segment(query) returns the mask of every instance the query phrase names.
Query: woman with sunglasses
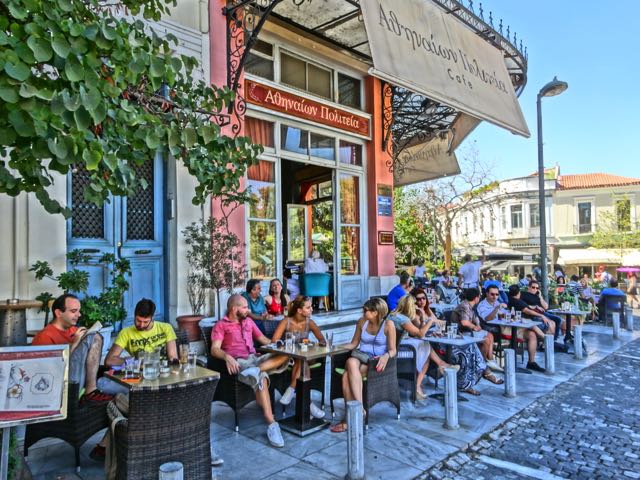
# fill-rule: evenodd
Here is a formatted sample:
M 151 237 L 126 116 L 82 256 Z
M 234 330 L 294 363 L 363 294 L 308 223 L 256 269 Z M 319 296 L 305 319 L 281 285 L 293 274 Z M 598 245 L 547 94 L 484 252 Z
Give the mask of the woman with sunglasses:
M 363 378 L 367 376 L 368 364 L 362 357 L 371 358 L 377 358 L 376 368 L 378 372 L 384 371 L 389 360 L 396 355 L 396 330 L 392 321 L 386 319 L 388 309 L 385 301 L 379 298 L 373 298 L 366 301 L 363 307 L 363 317 L 358 321 L 354 335 L 350 343 L 342 345 L 346 348 L 352 350 L 357 348 L 347 360 L 342 378 L 342 389 L 345 403 L 351 400 L 363 401 Z M 345 432 L 348 427 L 345 419 L 331 427 L 331 432 Z
M 272 342 L 276 342 L 282 338 L 285 333 L 292 333 L 294 337 L 294 341 L 298 343 L 308 339 L 310 331 L 313 334 L 320 344 L 327 344 L 325 339 L 316 323 L 311 319 L 312 311 L 311 297 L 298 295 L 289 305 L 288 315 L 278 324 L 272 338 Z M 279 402 L 287 406 L 291 401 L 295 393 L 295 389 L 302 365 L 302 361 L 298 359 L 294 361 L 291 376 L 291 381 L 290 385 L 282 396 Z M 310 408 L 312 416 L 316 418 L 323 418 L 326 413 L 312 402 Z
M 431 349 L 429 342 L 425 341 L 424 337 L 436 320 L 437 320 L 429 308 L 426 293 L 423 289 L 417 288 L 413 292 L 401 298 L 396 309 L 389 314 L 388 319 L 394 322 L 395 327 L 405 336 L 400 343 L 411 345 L 416 351 L 416 369 L 417 373 L 416 384 L 416 397 L 421 400 L 426 398 L 421 387 L 429 365 L 429 360 L 433 360 L 438 366 L 440 374 L 444 375 L 444 369 L 450 366 L 439 357 L 435 351 Z M 418 301 L 420 306 L 415 305 Z M 416 292 L 415 297 L 412 293 Z

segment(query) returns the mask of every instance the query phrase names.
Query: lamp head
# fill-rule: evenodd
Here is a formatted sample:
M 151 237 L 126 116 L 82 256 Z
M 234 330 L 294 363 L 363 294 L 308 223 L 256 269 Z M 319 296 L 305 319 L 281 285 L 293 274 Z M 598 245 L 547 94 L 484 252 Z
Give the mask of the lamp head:
M 555 75 L 553 80 L 542 87 L 538 94 L 539 97 L 549 97 L 556 96 L 562 93 L 567 90 L 568 86 L 567 82 L 559 81 Z

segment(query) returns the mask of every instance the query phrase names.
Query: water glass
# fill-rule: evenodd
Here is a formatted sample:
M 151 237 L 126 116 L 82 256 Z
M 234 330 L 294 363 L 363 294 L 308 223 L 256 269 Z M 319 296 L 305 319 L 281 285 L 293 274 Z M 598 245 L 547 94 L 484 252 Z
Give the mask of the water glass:
M 293 352 L 294 348 L 294 337 L 293 333 L 289 332 L 288 331 L 285 335 L 285 351 L 289 352 Z
M 515 314 L 515 319 L 518 323 L 519 322 L 522 320 L 522 312 L 520 311 L 516 311 Z
M 126 379 L 133 378 L 134 374 L 134 358 L 130 357 L 128 357 L 124 359 L 124 379 Z
M 195 351 L 190 351 L 188 354 L 188 366 L 189 370 L 195 370 L 195 368 L 197 364 L 197 355 Z
M 333 332 L 330 332 L 326 334 L 326 336 L 327 346 L 329 350 L 332 350 L 333 346 Z
M 160 373 L 160 359 L 159 352 L 146 352 L 144 358 L 144 366 L 143 377 L 147 380 L 154 380 L 158 378 Z
M 184 366 L 188 364 L 188 359 L 189 349 L 188 345 L 184 344 L 180 344 L 182 345 L 179 345 L 179 361 L 183 368 L 187 368 Z

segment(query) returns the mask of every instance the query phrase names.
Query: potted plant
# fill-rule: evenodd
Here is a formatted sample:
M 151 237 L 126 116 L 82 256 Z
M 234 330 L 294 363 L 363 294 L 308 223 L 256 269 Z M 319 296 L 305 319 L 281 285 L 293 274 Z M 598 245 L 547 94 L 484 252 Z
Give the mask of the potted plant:
M 201 311 L 193 307 L 198 305 L 203 306 L 207 291 L 215 291 L 216 317 L 221 318 L 221 308 L 220 293 L 225 290 L 231 292 L 234 288 L 243 284 L 245 280 L 245 265 L 242 259 L 241 243 L 237 236 L 226 228 L 226 222 L 212 217 L 206 221 L 194 222 L 182 231 L 188 248 L 186 256 L 191 271 L 187 279 L 187 291 L 193 314 Z M 184 317 L 178 317 L 179 324 Z M 194 327 L 197 333 L 197 322 Z M 202 302 L 195 301 L 202 298 Z
M 103 352 L 107 352 L 111 344 L 111 335 L 115 326 L 122 322 L 126 318 L 127 313 L 123 306 L 123 298 L 129 287 L 127 278 L 131 271 L 129 261 L 125 259 L 116 259 L 115 255 L 107 253 L 96 259 L 79 250 L 73 250 L 66 255 L 72 269 L 56 276 L 47 261 L 37 261 L 28 270 L 33 271 L 37 280 L 47 278 L 57 282 L 58 288 L 64 293 L 73 293 L 79 296 L 81 303 L 81 316 L 78 325 L 90 328 L 99 320 L 102 325 L 100 332 L 104 339 Z M 111 283 L 97 295 L 88 295 L 89 283 L 89 272 L 77 268 L 82 265 L 101 265 L 106 268 L 110 267 Z M 46 313 L 46 319 L 49 315 L 49 303 L 54 297 L 50 292 L 44 292 L 36 298 L 43 302 L 43 309 Z

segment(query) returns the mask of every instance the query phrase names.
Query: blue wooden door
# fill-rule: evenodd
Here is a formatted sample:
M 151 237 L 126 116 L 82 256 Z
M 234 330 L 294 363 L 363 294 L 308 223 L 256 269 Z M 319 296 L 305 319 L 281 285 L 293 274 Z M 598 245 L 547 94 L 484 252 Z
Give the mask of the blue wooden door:
M 76 169 L 69 177 L 69 200 L 73 213 L 68 223 L 67 233 L 69 250 L 79 249 L 96 258 L 107 252 L 113 253 L 116 257 L 129 259 L 132 271 L 129 279 L 130 287 L 124 299 L 124 305 L 128 313 L 125 325 L 132 324 L 135 305 L 141 298 L 151 298 L 157 306 L 155 318 L 164 320 L 164 266 L 163 215 L 163 158 L 158 154 L 155 158 L 136 168 L 137 175 L 146 180 L 148 187 L 139 191 L 133 197 L 111 197 L 109 202 L 99 207 L 85 201 L 83 197 L 83 191 L 90 175 L 85 169 Z M 98 265 L 82 266 L 90 273 L 89 295 L 98 294 L 109 282 L 110 272 Z

